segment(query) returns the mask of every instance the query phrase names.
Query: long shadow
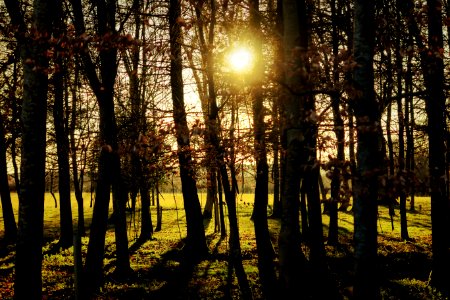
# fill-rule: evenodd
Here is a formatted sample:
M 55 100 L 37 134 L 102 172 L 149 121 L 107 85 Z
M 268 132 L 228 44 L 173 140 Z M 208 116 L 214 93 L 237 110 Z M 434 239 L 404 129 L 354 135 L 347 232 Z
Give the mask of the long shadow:
M 136 272 L 134 278 L 130 278 L 129 283 L 137 282 L 141 282 L 144 277 L 148 280 L 150 286 L 152 279 L 161 283 L 159 288 L 149 291 L 143 286 L 133 287 L 130 283 L 130 288 L 110 293 L 112 299 L 184 299 L 195 298 L 196 292 L 193 288 L 188 286 L 193 274 L 196 264 L 197 263 L 185 257 L 182 247 L 184 243 L 181 241 L 175 248 L 164 253 L 159 261 L 148 269 L 141 269 Z M 113 283 L 116 281 L 110 276 L 105 280 Z
M 393 279 L 414 278 L 423 281 L 427 281 L 430 273 L 431 267 L 431 259 L 426 253 L 422 252 L 403 252 L 399 253 L 398 252 L 389 254 L 385 256 L 380 256 L 379 259 L 383 274 L 385 275 L 381 277 L 391 280 Z

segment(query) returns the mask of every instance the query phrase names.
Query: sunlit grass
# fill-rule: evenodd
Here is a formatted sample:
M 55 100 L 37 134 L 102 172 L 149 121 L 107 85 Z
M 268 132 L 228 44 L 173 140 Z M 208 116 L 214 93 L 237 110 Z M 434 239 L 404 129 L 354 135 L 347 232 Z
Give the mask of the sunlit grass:
M 106 235 L 105 258 L 104 262 L 106 281 L 97 299 L 105 299 L 144 298 L 167 287 L 180 265 L 179 254 L 182 246 L 178 241 L 186 236 L 186 222 L 181 194 L 164 193 L 160 197 L 160 203 L 163 208 L 162 231 L 154 233 L 154 240 L 148 241 L 130 253 L 130 263 L 136 274 L 131 281 L 117 282 L 112 278 L 115 262 L 115 244 L 114 231 L 111 226 Z M 398 207 L 394 219 L 394 230 L 391 229 L 391 222 L 387 207 L 380 206 L 378 222 L 379 242 L 378 251 L 382 267 L 386 272 L 381 291 L 383 296 L 390 299 L 405 299 L 413 295 L 417 298 L 430 299 L 441 299 L 439 292 L 430 288 L 428 284 L 429 267 L 431 248 L 430 200 L 426 197 L 417 197 L 416 202 L 417 212 L 408 212 L 408 228 L 411 241 L 405 242 L 401 241 Z M 223 298 L 228 274 L 228 265 L 227 254 L 229 249 L 228 238 L 220 239 L 220 233 L 214 232 L 214 219 L 205 227 L 209 249 L 215 254 L 210 259 L 202 261 L 196 266 L 184 292 L 208 298 Z M 70 248 L 53 255 L 45 255 L 43 263 L 44 296 L 53 299 L 65 299 L 73 297 L 73 250 Z M 250 194 L 239 194 L 236 199 L 243 263 L 256 298 L 261 294 L 258 274 L 254 225 L 250 218 L 253 208 L 254 196 Z M 352 265 L 347 262 L 352 253 L 353 216 L 351 212 L 339 212 L 340 247 L 325 246 L 331 270 L 335 272 L 342 288 L 351 283 Z M 46 194 L 45 203 L 45 229 L 48 242 L 43 249 L 45 253 L 56 243 L 59 233 L 59 207 L 55 208 L 54 200 L 50 194 Z M 8 299 L 12 297 L 12 283 L 14 279 L 14 251 L 11 247 L 7 255 L 0 257 L 0 299 Z M 133 219 L 128 212 L 128 225 L 129 246 L 132 247 L 139 235 L 140 218 L 138 212 Z M 274 247 L 277 251 L 277 238 L 281 222 L 273 218 L 268 221 Z M 85 215 L 88 227 L 92 212 L 89 193 L 84 193 Z M 323 214 L 324 236 L 326 241 L 329 217 Z M 232 294 L 238 296 L 238 286 L 235 275 L 232 280 Z M 77 218 L 76 201 L 72 194 L 72 208 L 75 222 Z M 83 261 L 87 251 L 88 236 L 82 239 L 83 245 Z M 151 206 L 153 224 L 156 225 L 156 208 Z M 13 194 L 13 207 L 17 214 L 17 195 Z M 199 197 L 203 208 L 207 196 L 200 193 Z M 0 223 L 0 235 L 2 235 L 3 223 Z M 226 227 L 229 231 L 229 225 L 226 218 Z M 272 197 L 268 202 L 272 205 Z

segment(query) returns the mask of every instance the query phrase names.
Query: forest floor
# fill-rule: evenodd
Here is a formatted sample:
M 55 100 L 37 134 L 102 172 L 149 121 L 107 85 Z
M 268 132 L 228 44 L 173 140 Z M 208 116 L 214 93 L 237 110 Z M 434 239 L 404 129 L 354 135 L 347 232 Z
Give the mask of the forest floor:
M 107 232 L 106 243 L 106 253 L 104 262 L 105 282 L 96 299 L 224 299 L 227 295 L 233 299 L 239 299 L 239 290 L 236 277 L 228 273 L 228 238 L 220 239 L 220 233 L 214 233 L 214 220 L 205 224 L 208 243 L 211 251 L 209 257 L 187 271 L 183 268 L 181 239 L 186 235 L 184 211 L 182 207 L 181 195 L 164 194 L 161 202 L 163 207 L 162 230 L 154 233 L 154 239 L 143 243 L 138 241 L 139 216 L 129 218 L 130 259 L 134 274 L 124 281 L 119 281 L 114 278 L 114 233 L 112 228 Z M 383 299 L 448 299 L 428 284 L 429 280 L 431 260 L 431 230 L 429 198 L 416 198 L 416 212 L 408 212 L 408 225 L 410 240 L 405 242 L 400 239 L 399 213 L 396 209 L 393 231 L 387 207 L 379 206 L 378 249 L 380 268 L 381 293 Z M 44 249 L 43 269 L 42 271 L 44 299 L 74 299 L 73 256 L 73 247 L 54 254 L 47 254 L 57 242 L 59 222 L 59 208 L 56 208 L 52 197 L 48 195 L 46 201 L 44 226 L 46 243 Z M 343 299 L 348 299 L 352 289 L 353 273 L 353 249 L 352 245 L 353 217 L 350 212 L 339 212 L 339 246 L 326 245 L 327 263 Z M 258 275 L 256 245 L 253 224 L 250 218 L 252 210 L 252 195 L 237 195 L 241 247 L 244 267 L 255 299 L 262 299 L 262 295 Z M 14 266 L 14 247 L 0 244 L 0 299 L 13 299 Z M 280 226 L 279 220 L 269 218 L 269 226 L 274 247 L 277 252 L 277 237 Z M 90 194 L 85 194 L 86 220 L 89 225 L 93 210 L 89 205 Z M 323 214 L 324 237 L 327 233 L 328 216 Z M 88 239 L 86 236 L 82 241 L 83 257 L 86 254 Z M 157 223 L 155 209 L 151 206 L 153 223 Z M 0 239 L 3 235 L 3 221 L 0 216 Z M 75 204 L 73 205 L 74 221 L 77 218 Z M 17 212 L 17 203 L 13 204 Z

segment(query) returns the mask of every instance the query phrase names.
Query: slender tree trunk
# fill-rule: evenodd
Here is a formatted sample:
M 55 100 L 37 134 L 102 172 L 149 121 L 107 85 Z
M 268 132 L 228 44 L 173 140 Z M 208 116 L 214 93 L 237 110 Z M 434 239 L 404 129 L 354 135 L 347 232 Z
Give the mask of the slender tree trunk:
M 227 233 L 226 234 L 225 219 L 224 209 L 223 196 L 223 192 L 220 174 L 219 172 L 217 175 L 218 196 L 219 207 L 220 227 L 221 237 L 222 239 L 226 237 Z
M 6 153 L 5 125 L 3 119 L 3 117 L 0 113 L 0 195 L 1 201 L 2 213 L 4 224 L 4 240 L 9 243 L 15 242 L 17 237 L 17 228 L 13 210 L 9 186 Z
M 79 177 L 83 177 L 83 172 L 82 170 L 79 176 L 78 170 L 77 149 L 75 142 L 75 137 L 76 115 L 77 99 L 78 99 L 76 90 L 77 82 L 78 84 L 79 70 L 77 66 L 75 68 L 75 78 L 71 92 L 72 96 L 72 109 L 71 113 L 70 136 L 71 157 L 72 161 L 72 172 L 75 196 L 77 203 L 77 212 L 78 216 L 77 227 L 77 234 L 81 236 L 85 236 L 86 234 L 85 230 L 84 213 L 84 201 L 82 193 L 82 188 Z M 68 105 L 66 105 L 66 111 L 68 111 Z
M 141 201 L 141 223 L 142 221 L 141 228 L 140 239 L 143 240 L 148 240 L 152 238 L 153 232 L 153 228 L 151 216 L 150 211 L 150 191 L 148 185 L 148 183 L 144 183 L 142 182 L 140 183 L 141 189 L 140 187 Z M 144 180 L 146 179 L 141 179 Z
M 274 192 L 273 195 L 273 206 L 271 218 L 281 218 L 281 198 L 283 193 L 282 191 L 283 185 L 281 181 L 281 161 L 283 156 L 280 147 L 281 123 L 280 119 L 282 102 L 283 101 L 281 96 L 276 96 L 272 104 L 272 118 L 273 122 L 272 126 L 271 138 L 273 155 L 272 176 Z M 283 82 L 283 69 L 279 63 L 279 62 L 283 61 L 283 19 L 282 0 L 276 0 L 276 9 L 274 13 L 275 25 L 276 33 L 274 37 L 275 39 L 275 63 L 274 63 L 277 81 Z M 277 91 L 281 91 L 281 87 L 277 87 Z
M 111 47 L 105 47 L 99 50 L 100 67 L 99 71 L 100 81 L 94 64 L 87 50 L 80 53 L 83 63 L 85 74 L 95 95 L 99 105 L 100 113 L 100 137 L 101 149 L 98 162 L 98 179 L 96 189 L 96 200 L 94 206 L 88 248 L 85 265 L 83 283 L 85 296 L 89 298 L 100 286 L 103 279 L 103 264 L 105 240 L 107 226 L 111 186 L 114 194 L 113 202 L 115 221 L 116 247 L 116 274 L 126 276 L 131 270 L 129 261 L 125 211 L 126 199 L 125 189 L 123 187 L 117 138 L 117 128 L 114 109 L 114 87 L 117 71 L 117 48 Z M 116 37 L 115 27 L 116 1 L 109 0 L 105 2 L 101 1 L 95 3 L 97 18 L 97 33 L 101 36 L 108 36 L 111 40 Z M 81 0 L 71 0 L 74 13 L 75 26 L 77 34 L 85 34 L 85 27 Z
M 180 174 L 182 185 L 182 190 L 187 223 L 187 241 L 186 243 L 187 255 L 193 259 L 197 259 L 206 255 L 208 251 L 203 224 L 200 204 L 197 191 L 194 168 L 190 150 L 189 130 L 186 119 L 186 114 L 184 106 L 183 81 L 182 74 L 182 55 L 181 51 L 182 35 L 180 23 L 178 19 L 181 15 L 180 0 L 170 0 L 169 11 L 170 40 L 171 62 L 171 82 L 174 120 L 176 132 L 178 149 L 178 156 L 180 168 Z
M 55 61 L 60 70 L 53 75 L 54 103 L 53 108 L 53 112 L 57 151 L 58 167 L 58 183 L 60 207 L 60 236 L 59 245 L 63 248 L 67 248 L 73 245 L 73 233 L 72 214 L 70 188 L 70 174 L 69 151 L 69 138 L 67 124 L 65 117 L 64 104 L 64 71 L 66 70 L 62 57 L 57 55 Z M 57 18 L 54 31 L 55 36 L 59 37 L 64 34 L 64 26 L 62 4 L 60 1 L 56 1 L 56 8 Z M 57 48 L 57 53 L 63 50 Z
M 159 188 L 159 183 L 157 180 L 155 185 L 156 193 L 156 202 L 157 218 L 157 222 L 156 226 L 155 231 L 160 231 L 162 227 L 162 206 L 161 208 L 160 204 L 159 193 L 160 195 Z
M 397 180 L 399 183 L 399 191 L 400 213 L 401 240 L 409 240 L 407 224 L 406 203 L 407 197 L 406 193 L 407 175 L 405 171 L 405 143 L 404 139 L 405 125 L 405 120 L 403 112 L 403 106 L 401 94 L 403 87 L 402 77 L 403 75 L 403 60 L 400 51 L 400 42 L 398 37 L 395 42 L 395 49 L 397 76 L 397 104 L 398 124 L 399 128 L 398 139 L 399 150 L 398 155 L 398 167 Z M 400 13 L 396 12 L 397 21 L 400 22 Z
M 340 201 L 341 177 L 345 158 L 345 135 L 344 124 L 340 110 L 340 98 L 337 93 L 331 99 L 332 103 L 334 127 L 334 131 L 337 143 L 337 158 L 332 171 L 331 191 L 330 206 L 329 210 L 330 218 L 328 236 L 328 245 L 336 245 L 338 242 L 338 204 Z M 331 1 L 332 25 L 332 41 L 333 47 L 332 49 L 334 58 L 333 65 L 333 84 L 336 86 L 339 80 L 338 62 L 338 51 L 339 44 L 337 22 L 337 9 L 336 0 Z
M 256 170 L 256 182 L 253 215 L 258 256 L 258 268 L 264 295 L 268 299 L 275 299 L 277 294 L 275 268 L 273 260 L 274 256 L 274 252 L 270 238 L 268 226 L 267 212 L 268 198 L 269 170 L 267 161 L 266 144 L 265 137 L 266 125 L 264 121 L 264 109 L 262 89 L 262 81 L 264 73 L 264 68 L 262 58 L 261 16 L 259 10 L 259 0 L 250 0 L 250 23 L 251 31 L 256 38 L 254 44 L 256 63 L 255 61 L 254 77 L 252 85 L 253 123 Z
M 217 202 L 217 184 L 216 173 L 214 169 L 210 166 L 207 166 L 207 192 L 206 203 L 203 212 L 203 218 L 207 219 L 211 219 L 213 215 L 213 208 Z
M 412 65 L 412 55 L 408 55 L 408 59 L 406 72 L 405 77 L 405 91 L 407 95 L 405 101 L 405 118 L 406 146 L 406 156 L 405 158 L 407 181 L 412 183 L 407 190 L 409 192 L 410 200 L 410 210 L 415 212 L 414 189 L 415 191 L 414 174 L 414 147 L 413 126 L 414 122 L 413 103 L 413 97 L 408 95 L 413 92 Z

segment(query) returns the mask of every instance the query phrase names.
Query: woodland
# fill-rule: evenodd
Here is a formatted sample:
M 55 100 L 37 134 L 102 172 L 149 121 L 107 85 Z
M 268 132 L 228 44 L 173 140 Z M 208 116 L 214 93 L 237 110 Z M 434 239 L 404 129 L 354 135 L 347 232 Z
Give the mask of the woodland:
M 0 298 L 9 299 L 448 299 L 450 291 L 450 216 L 449 113 L 447 109 L 450 39 L 450 2 L 435 0 L 231 0 L 4 0 L 0 2 Z

